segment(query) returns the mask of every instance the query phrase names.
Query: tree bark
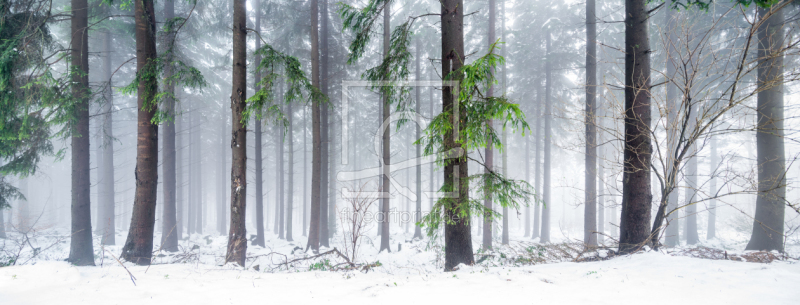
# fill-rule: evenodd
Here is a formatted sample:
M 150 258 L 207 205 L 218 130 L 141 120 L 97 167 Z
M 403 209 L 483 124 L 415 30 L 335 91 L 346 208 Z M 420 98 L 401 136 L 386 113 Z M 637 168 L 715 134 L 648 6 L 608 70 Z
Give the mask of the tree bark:
M 546 38 L 545 83 L 545 104 L 543 116 L 544 120 L 544 144 L 543 182 L 542 191 L 544 204 L 541 215 L 541 221 L 540 242 L 545 243 L 550 242 L 550 210 L 552 209 L 551 194 L 551 145 L 552 135 L 551 124 L 552 118 L 551 114 L 552 104 L 551 100 L 552 84 L 552 60 L 550 52 L 551 48 L 551 34 L 548 28 L 545 34 Z
M 692 145 L 689 149 L 689 157 L 686 166 L 686 186 L 685 191 L 686 205 L 686 224 L 684 227 L 687 245 L 693 245 L 699 243 L 699 238 L 697 230 L 697 205 L 696 205 L 698 190 L 698 166 L 696 145 Z M 690 105 L 691 111 L 693 114 L 698 110 L 696 106 Z M 694 128 L 693 124 L 689 124 L 691 129 L 690 130 Z M 694 121 L 694 116 L 692 116 L 691 121 Z
M 152 0 L 135 1 L 137 72 L 141 77 L 138 86 L 137 110 L 138 109 L 137 151 L 135 175 L 136 187 L 130 227 L 125 245 L 122 250 L 121 258 L 139 265 L 150 265 L 152 255 L 156 205 L 158 173 L 158 125 L 152 122 L 157 109 L 155 98 L 157 91 L 157 76 L 155 75 L 156 43 L 155 38 L 156 34 L 154 6 Z
M 68 261 L 76 265 L 94 265 L 91 223 L 90 188 L 90 160 L 89 117 L 89 90 L 88 33 L 86 29 L 88 25 L 88 6 L 86 0 L 71 0 L 72 11 L 71 26 L 71 66 L 77 71 L 71 75 L 73 85 L 72 89 L 73 95 L 78 101 L 75 106 L 74 115 L 76 119 L 72 137 L 72 174 L 71 237 L 70 252 Z
M 595 117 L 597 107 L 596 103 L 597 73 L 596 42 L 596 29 L 595 0 L 587 0 L 586 5 L 586 37 L 587 41 L 586 50 L 586 91 L 585 124 L 586 149 L 585 158 L 585 188 L 584 221 L 584 242 L 587 246 L 592 247 L 597 246 L 597 222 L 596 224 L 597 216 L 596 204 L 597 192 L 596 188 L 597 182 L 597 149 Z
M 716 137 L 711 136 L 710 142 L 709 167 L 710 178 L 709 187 L 709 193 L 712 198 L 710 199 L 708 211 L 707 232 L 707 241 L 716 238 L 716 209 L 717 205 L 715 197 L 718 191 L 716 177 L 717 166 L 719 162 L 718 157 L 717 146 L 718 146 Z
M 493 221 L 493 216 L 491 212 L 493 209 L 493 205 L 491 189 L 491 180 L 486 179 L 484 208 L 488 211 L 484 213 L 482 239 L 484 251 L 493 249 L 492 243 L 493 231 L 492 233 Z M 495 22 L 496 24 L 496 0 L 489 0 L 489 14 L 487 48 L 489 50 L 496 39 Z M 494 169 L 494 156 L 493 143 L 491 138 L 487 136 L 485 151 L 485 163 L 484 172 L 488 177 Z M 487 96 L 494 97 L 494 86 L 490 84 Z M 489 119 L 486 123 L 489 129 L 494 129 L 493 120 Z M 494 75 L 494 70 L 490 72 Z
M 231 144 L 232 158 L 231 181 L 231 214 L 229 236 L 225 262 L 233 262 L 243 267 L 245 263 L 247 243 L 246 230 L 246 159 L 247 146 L 246 141 L 246 128 L 242 122 L 242 115 L 245 108 L 246 94 L 246 33 L 246 0 L 233 0 L 233 56 L 232 79 L 231 109 L 232 113 L 232 133 Z
M 621 253 L 628 253 L 649 242 L 650 230 L 651 200 L 652 202 L 650 171 L 651 149 L 651 141 L 649 136 L 651 119 L 650 86 L 650 71 L 648 25 L 647 0 L 626 0 L 625 13 L 625 117 L 624 121 L 625 133 L 623 176 L 623 196 L 620 229 L 620 241 L 619 249 Z
M 776 12 L 762 23 L 758 30 L 758 61 L 757 130 L 756 138 L 757 146 L 758 188 L 759 193 L 757 198 L 753 229 L 751 238 L 747 245 L 745 250 L 773 250 L 784 251 L 784 229 L 786 186 L 786 171 L 784 137 L 784 123 L 783 74 L 784 60 L 781 51 L 784 41 L 784 16 L 782 10 Z M 769 9 L 758 8 L 758 12 L 762 19 L 768 15 Z
M 540 161 L 540 155 L 542 140 L 541 141 L 542 125 L 542 105 L 541 86 L 537 84 L 536 91 L 537 91 L 535 104 L 534 106 L 535 116 L 534 114 L 535 120 L 534 135 L 533 135 L 535 155 L 534 160 L 534 189 L 541 194 L 543 190 L 540 188 L 541 182 L 541 169 L 542 165 Z M 533 231 L 531 237 L 533 239 L 540 237 L 541 230 L 540 217 L 540 205 L 538 201 L 534 203 Z
M 293 241 L 292 234 L 293 201 L 294 195 L 294 191 L 293 182 L 294 178 L 293 153 L 293 116 L 292 103 L 287 104 L 288 128 L 287 138 L 288 142 L 288 178 L 287 176 L 288 184 L 287 190 L 288 198 L 286 205 L 286 213 L 285 217 L 286 231 L 286 241 Z
M 469 208 L 468 162 L 465 155 L 447 161 L 444 167 L 444 191 L 449 192 L 457 192 L 457 198 L 448 198 L 443 210 L 446 221 L 444 230 L 445 244 L 445 271 L 451 271 L 460 264 L 474 265 L 474 258 L 472 248 Z M 460 81 L 462 76 L 452 72 L 460 69 L 465 61 L 464 44 L 464 29 L 463 25 L 464 9 L 463 0 L 442 0 L 441 5 L 442 51 L 442 70 L 446 80 Z M 453 113 L 453 120 L 454 130 L 447 131 L 443 136 L 444 152 L 453 149 L 462 149 L 461 144 L 465 136 L 461 133 L 454 133 L 460 121 L 466 120 L 466 108 L 460 104 L 452 86 L 443 86 L 443 112 Z M 459 137 L 459 141 L 455 141 L 454 137 Z M 465 217 L 458 217 L 465 214 Z
M 390 139 L 391 128 L 387 128 L 382 131 L 382 158 L 383 158 L 381 190 L 384 194 L 381 205 L 381 230 L 380 234 L 381 238 L 379 252 L 385 251 L 391 252 L 390 245 L 390 201 L 391 187 L 389 179 L 390 171 Z M 383 58 L 389 57 L 390 42 L 391 20 L 390 3 L 384 7 L 383 24 Z M 390 113 L 389 96 L 382 94 L 382 118 L 379 122 L 379 126 L 390 119 Z
M 258 117 L 255 121 L 254 132 L 254 148 L 255 182 L 255 214 L 256 238 L 253 244 L 258 246 L 265 247 L 264 227 L 263 188 L 263 163 L 262 147 L 263 143 L 262 138 L 262 120 Z M 255 22 L 255 29 L 256 33 L 260 33 L 261 29 L 261 0 L 255 0 L 254 6 Z M 262 88 L 258 85 L 262 76 L 260 70 L 256 69 L 254 83 L 255 91 L 257 92 Z M 261 49 L 261 39 L 256 34 L 255 39 L 255 50 Z M 261 63 L 261 55 L 255 55 L 254 64 L 257 65 Z
M 671 172 L 679 165 L 674 162 L 674 154 L 678 145 L 678 116 L 677 85 L 670 81 L 666 85 L 666 98 L 668 117 L 668 129 L 667 133 L 668 157 L 669 166 L 667 170 Z M 667 218 L 665 237 L 665 245 L 671 247 L 678 245 L 680 240 L 679 223 L 677 216 L 678 201 L 679 193 L 676 187 L 678 182 L 676 174 L 665 182 L 671 185 L 673 190 L 667 196 L 667 211 L 671 212 Z M 678 50 L 674 47 L 679 43 L 676 31 L 677 17 L 680 16 L 671 9 L 667 9 L 665 15 L 666 32 L 664 36 L 668 37 L 669 46 L 667 47 L 666 70 L 666 77 L 671 80 L 675 79 L 677 70 L 675 57 L 678 56 Z M 670 7 L 672 6 L 672 0 L 668 0 L 664 3 Z
M 181 240 L 183 237 L 183 215 L 184 197 L 183 176 L 184 170 L 183 163 L 183 142 L 184 132 L 183 127 L 185 124 L 185 117 L 181 115 L 182 116 L 176 117 L 176 216 L 175 231 L 177 240 Z
M 421 210 L 422 196 L 422 189 L 421 164 L 420 160 L 421 156 L 421 145 L 415 145 L 415 156 L 417 161 L 415 166 L 416 174 L 416 196 L 414 220 L 415 224 L 414 229 L 414 234 L 412 238 L 417 239 L 422 239 L 421 226 L 415 225 L 421 221 L 422 214 Z M 420 65 L 422 53 L 421 41 L 418 37 L 415 41 L 415 78 L 417 81 L 421 81 L 421 69 Z M 421 86 L 415 86 L 415 113 L 420 116 L 421 92 Z M 415 124 L 415 139 L 420 139 L 421 135 L 421 129 L 419 124 Z
M 102 214 L 97 217 L 102 216 L 101 227 L 103 234 L 101 242 L 104 245 L 115 245 L 115 193 L 114 156 L 113 133 L 113 112 L 112 67 L 111 59 L 113 50 L 111 46 L 112 38 L 110 31 L 104 31 L 104 45 L 105 53 L 103 66 L 104 72 L 103 79 L 108 81 L 108 86 L 103 90 L 104 102 L 103 106 L 102 133 L 101 137 L 102 141 L 102 174 L 101 183 L 99 186 L 99 191 L 102 195 L 102 201 L 97 204 L 103 207 Z
M 321 146 L 320 207 L 320 246 L 329 247 L 329 226 L 328 228 L 329 212 L 328 200 L 329 192 L 329 165 L 330 129 L 328 114 L 329 110 L 329 104 L 321 109 L 321 125 L 324 130 L 321 130 Z M 329 77 L 328 68 L 328 26 L 327 22 L 328 18 L 327 3 L 328 0 L 321 0 L 320 25 L 321 26 L 319 35 L 320 43 L 320 77 L 321 79 L 320 88 L 323 94 L 328 95 L 328 81 Z
M 308 207 L 307 196 L 308 192 L 307 185 L 307 174 L 308 170 L 307 167 L 308 163 L 307 156 L 307 131 L 306 127 L 308 122 L 307 107 L 303 107 L 303 147 L 303 208 L 303 213 L 302 236 L 308 236 L 307 232 L 308 218 Z
M 174 231 L 176 226 L 177 221 L 175 199 L 176 201 L 176 172 L 175 163 L 176 159 L 175 150 L 175 125 L 174 120 L 176 119 L 175 104 L 175 100 L 170 96 L 166 96 L 164 107 L 166 114 L 171 117 L 164 123 L 162 156 L 163 154 L 162 172 L 164 176 L 163 187 L 162 235 L 161 244 L 161 248 L 166 251 L 173 252 L 178 251 L 177 235 Z M 174 1 L 170 0 L 164 1 L 164 19 L 168 21 L 174 17 Z M 168 63 L 164 71 L 164 79 L 171 78 L 173 74 L 172 65 Z M 174 43 L 174 31 L 170 30 L 166 35 L 167 45 L 170 46 Z M 165 91 L 173 95 L 175 87 L 173 83 L 165 83 Z M 167 62 L 172 60 L 171 54 L 167 54 Z M 174 49 L 167 52 L 174 51 Z
M 311 192 L 312 194 L 309 227 L 309 236 L 306 250 L 311 249 L 315 253 L 319 252 L 320 225 L 321 203 L 320 199 L 321 167 L 321 147 L 322 143 L 321 138 L 320 122 L 321 108 L 320 101 L 312 101 L 312 139 L 313 143 L 312 150 L 312 177 Z M 319 34 L 318 27 L 319 21 L 318 0 L 310 0 L 311 26 L 310 36 L 311 46 L 312 86 L 318 89 L 320 88 L 319 59 Z

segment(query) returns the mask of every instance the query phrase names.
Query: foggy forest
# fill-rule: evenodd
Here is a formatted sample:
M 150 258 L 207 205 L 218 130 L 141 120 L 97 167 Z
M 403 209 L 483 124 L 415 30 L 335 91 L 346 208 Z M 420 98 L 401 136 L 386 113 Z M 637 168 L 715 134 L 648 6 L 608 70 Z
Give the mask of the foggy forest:
M 0 0 L 0 304 L 241 304 L 246 302 L 372 304 L 517 302 L 547 304 L 611 304 L 642 302 L 661 304 L 797 304 L 800 299 L 800 83 L 800 0 L 336 0 Z

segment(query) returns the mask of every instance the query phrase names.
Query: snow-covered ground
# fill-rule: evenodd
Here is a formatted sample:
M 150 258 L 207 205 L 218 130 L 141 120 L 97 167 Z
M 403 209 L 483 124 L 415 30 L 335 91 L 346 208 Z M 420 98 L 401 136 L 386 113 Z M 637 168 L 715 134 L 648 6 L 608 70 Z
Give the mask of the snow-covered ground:
M 126 263 L 127 271 L 110 254 L 118 257 L 120 246 L 96 248 L 98 267 L 75 267 L 59 260 L 67 257 L 69 242 L 55 231 L 32 239 L 32 246 L 45 249 L 25 265 L 0 268 L 0 304 L 143 304 L 229 304 L 242 304 L 246 302 L 267 302 L 278 304 L 321 302 L 325 304 L 406 304 L 443 302 L 469 304 L 500 302 L 531 304 L 797 304 L 800 299 L 800 265 L 796 259 L 760 263 L 694 258 L 676 254 L 689 248 L 666 251 L 652 251 L 595 261 L 571 262 L 577 253 L 567 244 L 543 247 L 519 237 L 496 252 L 475 255 L 483 262 L 475 266 L 464 266 L 456 272 L 442 272 L 440 248 L 421 241 L 406 241 L 408 235 L 394 234 L 393 253 L 378 253 L 367 241 L 359 262 L 381 264 L 367 272 L 359 270 L 339 271 L 319 270 L 344 261 L 331 255 L 313 260 L 297 262 L 287 269 L 281 262 L 305 256 L 301 250 L 291 251 L 305 245 L 305 237 L 290 243 L 270 235 L 266 248 L 249 246 L 247 268 L 221 265 L 226 239 L 222 237 L 194 235 L 192 239 L 180 242 L 184 250 L 176 254 L 159 254 L 153 266 L 145 267 Z M 6 250 L 13 246 L 14 237 L 4 241 Z M 122 244 L 125 235 L 117 235 L 117 243 Z M 743 254 L 731 248 L 728 255 Z M 601 251 L 600 256 L 610 255 L 608 251 Z M 397 243 L 402 243 L 402 250 L 397 251 Z M 102 249 L 107 255 L 99 256 Z

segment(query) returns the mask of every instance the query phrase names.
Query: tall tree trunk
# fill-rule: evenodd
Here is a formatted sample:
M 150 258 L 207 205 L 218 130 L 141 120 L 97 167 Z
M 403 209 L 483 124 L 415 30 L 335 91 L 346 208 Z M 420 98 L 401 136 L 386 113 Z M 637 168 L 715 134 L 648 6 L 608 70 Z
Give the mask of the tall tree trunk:
M 433 194 L 437 191 L 434 187 L 435 174 L 434 169 L 434 161 L 429 164 L 429 191 Z M 435 118 L 434 110 L 434 106 L 435 102 L 433 93 L 434 89 L 433 87 L 428 87 L 429 95 L 429 101 L 430 99 L 429 108 L 430 106 L 429 113 L 431 119 Z M 431 195 L 429 203 L 429 208 L 428 212 L 430 213 L 432 212 L 435 199 L 434 200 L 434 195 Z
M 188 197 L 187 206 L 187 217 L 186 221 L 187 233 L 187 238 L 191 238 L 191 234 L 196 232 L 195 223 L 195 215 L 196 211 L 195 204 L 197 200 L 196 193 L 196 177 L 197 175 L 195 166 L 197 162 L 195 158 L 198 148 L 196 147 L 197 143 L 195 140 L 195 126 L 199 124 L 195 118 L 197 109 L 190 109 L 188 115 L 188 142 L 187 160 L 188 174 L 187 178 L 188 182 L 187 193 Z
M 277 219 L 279 228 L 278 233 L 278 239 L 285 239 L 285 195 L 287 191 L 285 187 L 285 177 L 286 173 L 284 168 L 285 160 L 284 162 L 285 148 L 285 131 L 283 125 L 279 125 L 278 130 L 279 137 L 278 142 L 278 152 L 277 156 L 278 160 L 277 167 L 278 165 L 278 173 L 277 177 L 278 181 L 278 193 L 279 197 L 278 204 L 278 219 Z M 285 111 L 285 109 L 282 105 L 280 110 Z
M 525 143 L 524 169 L 525 181 L 527 182 L 531 181 L 530 176 L 530 136 L 522 138 Z M 531 212 L 530 205 L 526 205 L 524 211 L 525 215 L 524 216 L 524 237 L 528 237 L 531 236 Z
M 677 88 L 676 83 L 668 81 L 666 85 L 666 98 L 668 117 L 668 129 L 667 133 L 668 157 L 669 166 L 667 170 L 670 172 L 678 172 L 675 168 L 679 166 L 674 158 L 675 152 L 678 146 L 678 111 Z M 678 245 L 680 236 L 679 227 L 678 212 L 674 210 L 678 208 L 679 191 L 677 189 L 677 175 L 673 175 L 671 179 L 665 182 L 671 185 L 673 189 L 667 196 L 667 212 L 668 212 L 665 236 L 665 245 L 671 247 Z M 666 68 L 666 77 L 671 80 L 677 76 L 676 56 L 679 56 L 678 51 L 675 47 L 679 43 L 676 31 L 677 22 L 677 18 L 680 14 L 676 14 L 671 8 L 665 11 L 665 17 L 666 31 L 665 35 L 670 43 L 667 49 Z M 666 5 L 672 6 L 672 0 L 667 0 Z
M 647 0 L 626 0 L 625 5 L 625 117 L 624 121 L 625 129 L 624 161 L 623 170 L 623 195 L 621 216 L 619 249 L 622 254 L 637 250 L 639 246 L 648 242 L 650 233 L 650 214 L 652 197 L 650 173 L 651 145 L 649 136 L 651 119 L 650 86 L 650 52 L 647 21 L 648 22 Z
M 303 109 L 303 149 L 303 208 L 303 221 L 302 228 L 303 232 L 302 235 L 307 237 L 308 213 L 308 207 L 307 196 L 308 192 L 307 185 L 307 174 L 308 170 L 307 167 L 308 163 L 307 156 L 307 124 L 308 122 L 307 107 L 304 106 Z
M 293 116 L 292 103 L 287 103 L 288 129 L 287 137 L 288 143 L 288 178 L 287 176 L 288 184 L 287 190 L 288 198 L 286 208 L 285 222 L 286 226 L 286 241 L 293 241 L 292 234 L 292 227 L 293 207 L 294 189 L 293 185 L 294 177 L 294 163 L 293 156 L 294 158 L 293 141 Z
M 278 124 L 274 129 L 275 157 L 275 172 L 274 179 L 275 191 L 273 233 L 277 235 L 279 233 L 281 225 L 281 200 L 282 191 L 283 189 L 281 183 L 282 171 L 281 167 L 282 163 L 281 157 L 282 136 L 281 128 Z
M 597 163 L 598 171 L 597 180 L 598 184 L 597 203 L 597 233 L 598 231 L 597 239 L 599 246 L 604 244 L 606 222 L 605 217 L 605 206 L 606 208 L 605 198 L 606 194 L 605 167 L 606 154 L 605 147 L 601 144 L 597 146 L 597 154 L 598 159 Z M 600 101 L 597 106 L 597 114 L 595 118 L 595 123 L 599 130 L 596 137 L 596 143 L 604 143 L 603 131 L 605 122 L 604 121 L 607 113 Z M 600 94 L 602 97 L 602 88 Z M 598 87 L 603 85 L 598 85 Z
M 503 206 L 503 226 L 502 243 L 505 245 L 509 244 L 509 210 L 507 206 Z M 506 42 L 505 29 L 506 27 L 505 0 L 501 0 L 500 7 L 501 25 L 500 29 L 502 42 Z M 501 84 L 502 96 L 506 96 L 507 84 L 507 68 L 505 63 L 502 64 Z M 508 150 L 504 149 L 502 152 L 503 171 L 503 175 L 507 177 L 507 172 Z M 509 144 L 507 140 L 508 136 L 508 130 L 504 127 L 502 137 L 503 145 L 507 145 Z M 506 52 L 505 48 L 501 48 L 499 51 L 504 58 L 506 57 Z
M 228 230 L 227 223 L 228 219 L 227 210 L 227 202 L 225 189 L 226 185 L 225 181 L 226 177 L 225 173 L 226 163 L 225 137 L 227 125 L 227 117 L 224 105 L 223 103 L 220 112 L 220 125 L 218 131 L 218 137 L 217 168 L 217 190 L 218 194 L 217 205 L 217 213 L 216 217 L 217 223 L 217 230 L 220 235 L 225 236 Z
M 311 206 L 309 226 L 309 236 L 306 250 L 311 249 L 315 253 L 319 253 L 321 204 L 320 198 L 321 168 L 321 121 L 320 123 L 321 108 L 320 101 L 312 101 L 312 139 L 313 143 L 312 150 L 312 163 Z M 311 46 L 312 86 L 318 89 L 320 88 L 319 59 L 319 31 L 318 27 L 319 23 L 318 0 L 310 0 L 311 26 L 310 36 Z
M 71 241 L 68 262 L 77 265 L 94 265 L 91 223 L 90 190 L 90 150 L 89 127 L 89 93 L 88 30 L 88 6 L 86 0 L 71 0 L 72 11 L 71 26 L 71 66 L 77 71 L 72 74 L 72 91 L 77 101 L 74 112 L 76 120 L 73 130 L 72 143 L 72 170 Z
M 745 250 L 773 250 L 784 251 L 784 227 L 786 188 L 786 173 L 784 139 L 784 121 L 783 78 L 784 62 L 781 48 L 784 42 L 784 20 L 783 11 L 776 11 L 758 28 L 758 64 L 757 127 L 756 141 L 757 145 L 758 184 L 759 193 L 756 202 L 756 208 L 752 235 Z M 771 10 L 758 8 L 759 17 L 764 19 Z
M 196 149 L 192 152 L 195 154 L 195 161 L 194 165 L 195 169 L 195 199 L 196 197 L 195 210 L 194 225 L 196 233 L 201 234 L 203 233 L 203 219 L 205 204 L 205 196 L 203 196 L 203 191 L 204 189 L 202 183 L 202 159 L 203 155 L 201 153 L 202 149 L 202 142 L 201 138 L 202 128 L 202 118 L 198 111 L 197 116 L 197 129 L 194 134 L 195 138 L 193 141 L 196 145 Z
M 161 244 L 161 248 L 166 251 L 173 252 L 178 251 L 177 236 L 174 231 L 176 226 L 177 219 L 175 202 L 176 198 L 176 174 L 175 163 L 176 159 L 175 150 L 175 125 L 174 121 L 177 114 L 175 110 L 175 100 L 169 95 L 165 98 L 164 110 L 171 118 L 164 122 L 162 156 L 163 154 L 162 172 L 164 176 L 163 187 L 162 235 Z M 168 21 L 174 18 L 174 0 L 166 0 L 164 3 L 164 19 Z M 166 37 L 169 48 L 166 60 L 171 62 L 174 49 L 174 31 L 170 30 Z M 173 73 L 172 65 L 168 64 L 164 70 L 164 78 L 168 79 L 172 77 Z M 175 88 L 174 83 L 168 82 L 165 85 L 165 91 L 174 95 Z
M 152 255 L 156 205 L 158 173 L 158 125 L 152 122 L 157 109 L 155 98 L 157 91 L 157 77 L 154 73 L 156 69 L 155 14 L 152 0 L 135 1 L 137 74 L 142 75 L 138 85 L 138 132 L 136 166 L 135 172 L 136 188 L 130 227 L 125 245 L 122 250 L 121 258 L 140 265 L 150 265 Z
M 246 0 L 233 0 L 233 43 L 232 91 L 231 98 L 232 125 L 231 152 L 232 150 L 230 228 L 228 236 L 228 242 L 225 262 L 234 262 L 244 267 L 245 263 L 247 243 L 246 228 L 246 159 L 247 146 L 246 141 L 246 128 L 242 122 L 242 114 L 245 109 L 246 93 L 246 27 Z
M 596 204 L 597 192 L 596 188 L 597 182 L 597 149 L 595 117 L 597 107 L 596 103 L 597 73 L 596 42 L 596 15 L 595 0 L 587 0 L 586 5 L 586 37 L 587 41 L 586 50 L 586 85 L 585 132 L 586 141 L 585 166 L 584 242 L 589 247 L 597 246 L 597 225 L 596 221 L 597 217 Z
M 256 237 L 254 244 L 265 248 L 264 226 L 263 189 L 263 168 L 262 164 L 263 160 L 262 151 L 262 122 L 259 117 L 255 122 L 254 131 L 255 143 L 255 156 L 254 154 L 255 176 L 255 215 Z M 255 29 L 256 33 L 260 33 L 261 29 L 261 0 L 255 0 L 254 8 L 255 18 Z M 262 76 L 260 70 L 256 69 L 254 83 L 256 93 L 262 88 L 258 85 Z M 255 36 L 255 46 L 256 50 L 261 49 L 261 37 Z M 254 63 L 257 65 L 261 63 L 261 55 L 255 55 Z
M 692 245 L 699 242 L 699 238 L 697 230 L 697 206 L 695 203 L 697 199 L 698 187 L 698 166 L 696 145 L 692 145 L 689 150 L 690 155 L 687 161 L 686 168 L 686 179 L 685 198 L 687 207 L 686 208 L 686 224 L 684 228 L 687 245 Z M 698 110 L 696 108 L 690 105 L 692 113 Z
M 552 192 L 550 179 L 551 175 L 551 142 L 552 138 L 551 123 L 552 118 L 551 114 L 552 104 L 551 100 L 552 84 L 552 58 L 550 53 L 551 47 L 551 35 L 549 29 L 545 32 L 546 40 L 545 82 L 545 104 L 543 116 L 544 118 L 544 135 L 543 139 L 544 143 L 543 183 L 542 190 L 544 204 L 542 208 L 541 223 L 540 242 L 545 243 L 550 242 L 550 212 L 552 208 L 551 195 Z
M 382 132 L 382 177 L 381 190 L 384 194 L 381 205 L 380 222 L 381 229 L 380 234 L 381 238 L 379 252 L 385 251 L 391 252 L 390 245 L 390 219 L 389 215 L 390 209 L 390 201 L 391 187 L 389 179 L 390 171 L 390 136 L 391 128 L 385 128 Z M 391 24 L 391 14 L 390 10 L 391 2 L 384 7 L 383 24 L 383 59 L 389 57 Z M 382 118 L 379 122 L 379 126 L 390 119 L 390 113 L 389 96 L 383 93 L 381 102 Z
M 184 188 L 183 186 L 184 182 L 183 175 L 184 171 L 183 162 L 183 140 L 185 132 L 183 128 L 185 125 L 185 116 L 181 115 L 181 116 L 176 117 L 176 216 L 175 231 L 177 240 L 181 240 L 183 237 L 183 224 Z M 176 113 L 179 112 L 176 108 Z
M 541 155 L 540 154 L 542 141 L 541 137 L 542 129 L 542 105 L 541 86 L 537 84 L 536 91 L 536 99 L 534 107 L 535 115 L 534 114 L 535 122 L 534 132 L 533 136 L 535 153 L 534 162 L 534 189 L 542 195 L 543 190 L 540 188 L 541 182 L 541 169 L 542 165 L 540 159 Z M 541 230 L 540 218 L 540 204 L 537 200 L 534 205 L 533 231 L 531 237 L 533 239 L 540 237 Z
M 99 184 L 99 191 L 102 195 L 102 201 L 97 204 L 104 207 L 102 215 L 101 227 L 103 234 L 101 244 L 106 245 L 115 245 L 115 189 L 113 130 L 113 94 L 111 76 L 112 78 L 111 55 L 113 51 L 111 46 L 112 40 L 112 36 L 110 31 L 104 31 L 103 35 L 105 55 L 103 59 L 104 80 L 108 81 L 108 85 L 103 91 L 104 102 L 103 106 L 102 133 L 101 137 L 102 141 L 102 172 L 101 186 Z
M 456 198 L 449 198 L 448 203 L 444 207 L 444 217 L 449 220 L 444 224 L 445 254 L 445 271 L 452 271 L 458 264 L 474 265 L 474 258 L 472 248 L 469 208 L 468 162 L 464 154 L 453 159 L 449 159 L 444 166 L 444 192 L 457 192 Z M 464 28 L 463 24 L 464 10 L 463 0 L 442 0 L 441 5 L 442 51 L 442 70 L 446 80 L 460 81 L 462 76 L 452 72 L 460 69 L 465 61 L 464 44 Z M 466 108 L 458 102 L 453 86 L 443 86 L 443 112 L 453 113 L 453 125 L 457 127 L 458 121 L 466 120 Z M 465 139 L 463 133 L 456 133 L 452 129 L 443 135 L 444 152 L 454 149 L 463 149 L 460 143 Z M 458 142 L 454 137 L 459 137 Z
M 414 219 L 415 224 L 414 229 L 414 234 L 412 238 L 417 239 L 422 239 L 421 226 L 415 225 L 421 221 L 422 186 L 421 167 L 421 145 L 415 145 L 416 168 L 416 197 Z M 421 41 L 418 37 L 415 41 L 415 78 L 417 81 L 421 81 L 421 69 L 420 65 L 422 53 Z M 420 116 L 421 92 L 421 86 L 415 86 L 415 113 Z M 415 139 L 420 139 L 421 135 L 421 129 L 419 124 L 415 124 Z
M 718 145 L 716 136 L 711 136 L 710 142 L 709 167 L 710 178 L 709 187 L 709 193 L 711 197 L 708 210 L 707 235 L 707 241 L 716 238 L 716 215 L 717 211 L 716 209 L 717 205 L 715 197 L 718 191 L 716 177 L 717 166 L 719 162 L 717 148 Z
M 321 152 L 320 201 L 320 246 L 329 247 L 329 226 L 328 228 L 329 212 L 328 200 L 329 192 L 329 167 L 330 129 L 328 114 L 329 110 L 329 106 L 321 108 L 321 125 L 324 129 L 321 135 Z M 329 68 L 328 63 L 328 13 L 327 6 L 328 0 L 322 0 L 320 7 L 320 31 L 319 35 L 320 43 L 320 77 L 321 79 L 320 88 L 323 94 L 328 95 Z
M 493 209 L 493 205 L 491 189 L 491 180 L 486 179 L 484 206 L 487 212 L 484 213 L 482 240 L 484 250 L 492 250 L 492 238 L 493 216 L 491 212 Z M 488 51 L 496 39 L 495 25 L 496 21 L 496 0 L 489 0 L 489 22 L 487 46 Z M 488 177 L 494 169 L 494 154 L 492 138 L 487 136 L 485 151 L 485 163 L 484 172 Z M 490 85 L 488 89 L 488 97 L 494 97 L 494 86 Z M 494 128 L 493 122 L 491 119 L 486 122 L 488 128 Z

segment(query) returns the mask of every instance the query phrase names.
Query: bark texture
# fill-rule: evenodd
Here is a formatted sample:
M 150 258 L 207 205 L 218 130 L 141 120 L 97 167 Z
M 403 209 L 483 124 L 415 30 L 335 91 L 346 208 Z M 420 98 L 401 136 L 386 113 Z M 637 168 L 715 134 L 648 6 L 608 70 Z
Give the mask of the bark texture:
M 245 263 L 247 243 L 246 230 L 246 159 L 247 147 L 246 142 L 246 128 L 242 123 L 242 114 L 245 108 L 246 88 L 246 0 L 233 0 L 233 57 L 232 80 L 231 108 L 232 114 L 232 132 L 231 145 L 232 157 L 231 180 L 231 215 L 226 257 L 225 262 L 233 262 L 243 267 Z
M 138 86 L 137 107 L 138 111 L 137 130 L 137 150 L 135 176 L 135 194 L 130 227 L 126 241 L 122 251 L 121 258 L 139 265 L 150 265 L 152 254 L 157 194 L 158 168 L 158 125 L 151 123 L 158 107 L 155 103 L 155 96 L 157 92 L 157 76 L 155 75 L 156 43 L 155 39 L 156 35 L 154 6 L 152 0 L 135 1 L 135 7 L 137 71 L 142 76 Z
M 650 46 L 649 48 L 647 2 L 643 0 L 625 0 L 625 114 L 624 121 L 625 137 L 623 161 L 623 192 L 619 249 L 621 253 L 628 253 L 649 242 L 650 230 L 651 200 L 652 202 L 650 171 L 651 150 L 650 129 L 651 117 L 650 86 Z

